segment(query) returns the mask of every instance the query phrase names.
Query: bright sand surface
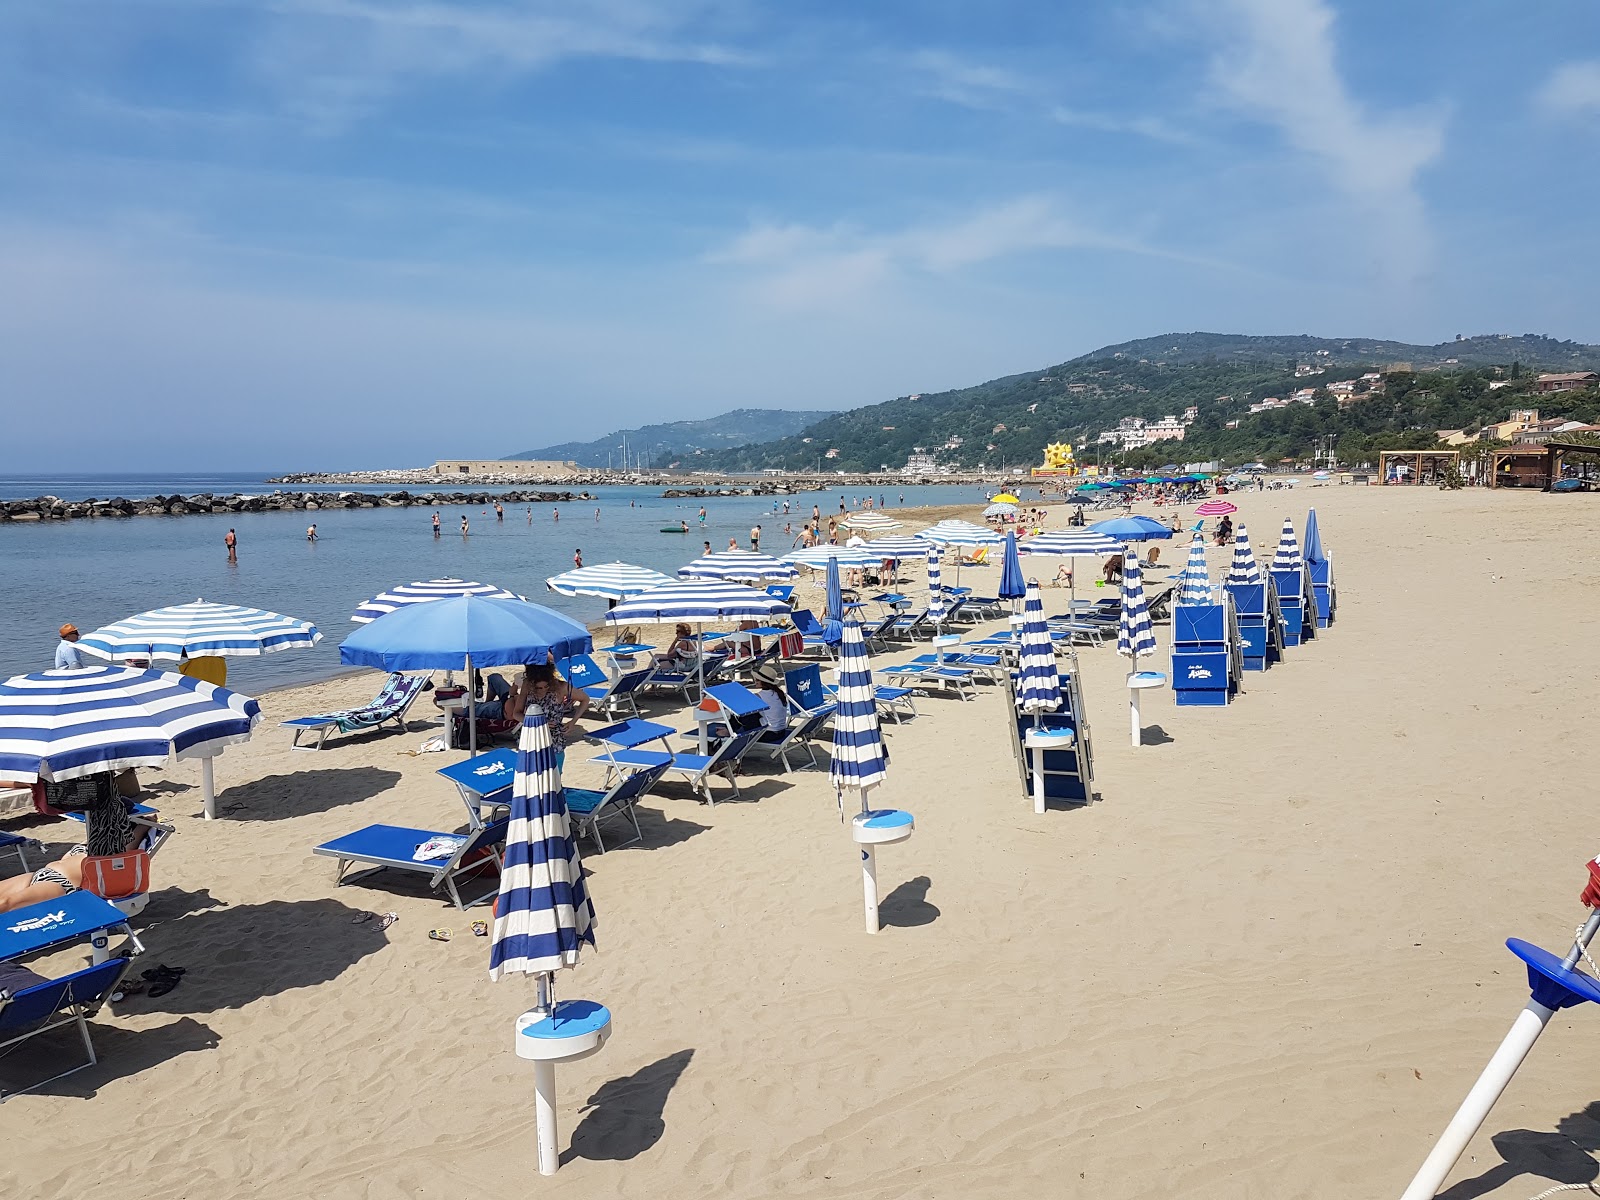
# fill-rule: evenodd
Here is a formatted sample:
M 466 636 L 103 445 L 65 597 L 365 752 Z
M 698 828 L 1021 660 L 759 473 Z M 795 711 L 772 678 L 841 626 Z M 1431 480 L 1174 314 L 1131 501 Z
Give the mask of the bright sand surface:
M 94 1022 L 102 1064 L 0 1107 L 0 1193 L 22 1197 L 642 1197 L 1396 1197 L 1526 998 L 1522 969 L 1500 943 L 1515 934 L 1561 950 L 1579 919 L 1584 860 L 1600 849 L 1593 813 L 1598 507 L 1585 496 L 1329 487 L 1235 497 L 1264 561 L 1283 521 L 1316 506 L 1342 589 L 1337 625 L 1263 675 L 1228 709 L 1174 708 L 1169 692 L 1145 695 L 1146 747 L 1129 748 L 1122 660 L 1107 646 L 1080 653 L 1095 739 L 1098 803 L 1036 817 L 1022 794 L 996 688 L 971 701 L 922 699 L 919 719 L 887 729 L 894 761 L 876 801 L 915 812 L 916 836 L 878 854 L 886 929 L 863 933 L 858 862 L 822 771 L 747 776 L 744 802 L 702 807 L 679 785 L 646 800 L 643 844 L 587 855 L 600 944 L 558 988 L 611 1006 L 616 1033 L 598 1056 L 558 1069 L 564 1167 L 552 1180 L 534 1176 L 532 1069 L 512 1054 L 512 1020 L 532 999 L 522 980 L 491 984 L 471 919 L 406 884 L 338 887 L 312 845 L 375 821 L 450 829 L 464 816 L 438 755 L 404 756 L 426 733 L 335 739 L 323 753 L 293 753 L 276 720 L 369 697 L 371 674 L 268 696 L 257 737 L 217 761 L 222 820 L 201 822 L 194 764 L 146 775 L 179 831 L 157 861 L 157 893 L 141 923 L 146 959 L 189 968 L 172 994 L 130 1000 Z M 1596 1014 L 1560 1013 L 1451 1179 L 1483 1179 L 1451 1196 L 1529 1197 L 1551 1182 L 1505 1166 L 1489 1135 L 1519 1128 L 1600 1146 L 1600 1123 L 1577 1115 L 1595 1098 Z M 597 782 L 581 746 L 569 755 L 569 782 Z M 1570 1141 L 1550 1160 L 1594 1172 Z M 60 823 L 30 827 L 59 849 L 70 839 Z M 388 931 L 354 916 L 397 911 Z M 992 588 L 994 569 L 962 575 Z

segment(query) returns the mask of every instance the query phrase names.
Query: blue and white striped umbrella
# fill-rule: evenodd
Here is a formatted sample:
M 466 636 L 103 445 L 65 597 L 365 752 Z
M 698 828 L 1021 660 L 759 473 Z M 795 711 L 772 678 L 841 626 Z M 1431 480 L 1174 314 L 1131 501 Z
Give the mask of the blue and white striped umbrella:
M 842 523 L 846 527 L 854 530 L 868 532 L 880 532 L 901 527 L 900 522 L 876 510 L 867 510 L 849 515 Z
M 1000 545 L 1004 537 L 994 530 L 958 519 L 948 519 L 920 532 L 919 537 L 941 546 L 950 545 L 971 547 Z
M 1039 583 L 1034 580 L 1027 583 L 1019 656 L 1017 703 L 1021 710 L 1035 714 L 1059 709 L 1062 699 L 1058 671 L 1052 642 L 1044 615 Z
M 679 569 L 677 573 L 681 579 L 721 580 L 750 582 L 793 580 L 798 578 L 798 572 L 794 566 L 762 553 L 740 550 L 727 550 L 704 555 Z
M 1207 605 L 1211 603 L 1212 592 L 1203 535 L 1196 533 L 1192 539 L 1186 564 L 1180 578 L 1178 594 L 1176 600 L 1176 605 Z
M 931 543 L 917 535 L 893 535 L 869 540 L 866 548 L 874 554 L 879 561 L 919 558 L 927 554 Z
M 1291 518 L 1285 518 L 1279 541 L 1271 567 L 1272 570 L 1298 570 L 1302 568 L 1303 560 Z
M 169 672 L 99 665 L 75 670 L 56 670 L 14 677 L 0 684 L 0 779 L 23 782 L 68 780 L 100 772 L 164 765 L 172 752 L 181 758 L 209 758 L 227 746 L 247 740 L 262 714 L 257 700 L 199 680 Z
M 864 547 L 855 547 L 831 545 L 823 545 L 795 551 L 780 558 L 782 562 L 811 569 L 825 569 L 830 561 L 837 561 L 842 568 L 852 568 L 878 565 L 885 556 Z
M 1137 671 L 1137 657 L 1143 654 L 1153 654 L 1156 650 L 1156 642 L 1145 596 L 1138 556 L 1135 552 L 1130 551 L 1125 554 L 1118 629 L 1117 654 L 1133 659 L 1133 667 Z
M 833 718 L 833 746 L 829 773 L 842 807 L 842 795 L 845 790 L 859 791 L 863 810 L 867 808 L 866 792 L 886 779 L 888 756 L 879 725 L 874 685 L 866 647 L 858 621 L 852 618 L 844 622 L 838 669 L 837 705 Z
M 516 973 L 546 975 L 577 964 L 582 943 L 594 946 L 594 911 L 587 893 L 554 748 L 543 711 L 530 706 L 519 735 L 506 844 L 491 937 L 489 974 L 492 981 Z
M 257 656 L 282 650 L 313 646 L 322 636 L 311 622 L 254 608 L 198 601 L 140 613 L 96 630 L 80 638 L 79 647 L 99 657 L 116 660 L 132 657 L 156 660 L 208 656 Z
M 931 620 L 937 625 L 942 623 L 946 610 L 945 600 L 942 588 L 941 570 L 937 548 L 928 551 L 927 565 L 928 599 L 927 609 Z
M 591 565 L 565 572 L 545 580 L 548 589 L 567 596 L 585 595 L 617 600 L 641 593 L 671 582 L 670 577 L 653 570 L 618 561 L 609 563 Z
M 1073 558 L 1079 556 L 1092 557 L 1123 553 L 1125 545 L 1113 538 L 1084 529 L 1054 531 L 1036 536 L 1019 543 L 1019 554 L 1052 556 Z
M 371 599 L 357 608 L 349 619 L 356 623 L 368 623 L 392 612 L 415 604 L 472 595 L 493 599 L 525 599 L 504 589 L 490 585 L 448 577 L 400 585 Z
M 774 596 L 741 583 L 693 579 L 674 581 L 624 600 L 606 614 L 605 621 L 610 624 L 662 624 L 780 616 L 790 612 L 788 605 Z
M 1253 553 L 1245 524 L 1241 522 L 1236 528 L 1233 553 L 1229 572 L 1225 581 L 1228 585 L 1258 585 L 1262 583 L 1262 575 Z

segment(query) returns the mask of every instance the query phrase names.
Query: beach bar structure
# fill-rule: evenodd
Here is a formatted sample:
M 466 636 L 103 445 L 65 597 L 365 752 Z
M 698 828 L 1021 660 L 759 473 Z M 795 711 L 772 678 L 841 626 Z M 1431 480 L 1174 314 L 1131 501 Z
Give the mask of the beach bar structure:
M 1283 616 L 1279 606 L 1275 583 L 1268 572 L 1260 584 L 1226 584 L 1226 590 L 1232 601 L 1238 628 L 1238 639 L 1242 670 L 1263 671 L 1281 659 L 1283 646 Z
M 1551 455 L 1545 445 L 1515 445 L 1490 452 L 1489 487 L 1494 488 L 1524 488 L 1547 489 L 1551 481 L 1550 463 Z
M 1430 485 L 1439 483 L 1459 465 L 1460 452 L 1451 450 L 1380 451 L 1378 479 L 1380 485 Z
M 1189 604 L 1175 606 L 1172 611 L 1172 685 L 1175 704 L 1179 706 L 1225 706 L 1238 691 L 1243 673 L 1243 651 L 1232 598 L 1225 594 L 1221 603 L 1199 605 Z
M 1053 712 L 1027 713 L 1018 711 L 1015 683 L 1010 672 L 1005 673 L 1012 744 L 1024 792 L 1031 797 L 1035 790 L 1034 763 L 1037 754 L 1043 797 L 1075 804 L 1089 804 L 1093 797 L 1092 744 L 1075 655 L 1059 676 L 1062 701 L 1060 708 Z M 1034 747 L 1026 743 L 1028 733 L 1036 729 L 1058 730 L 1076 735 L 1058 745 Z

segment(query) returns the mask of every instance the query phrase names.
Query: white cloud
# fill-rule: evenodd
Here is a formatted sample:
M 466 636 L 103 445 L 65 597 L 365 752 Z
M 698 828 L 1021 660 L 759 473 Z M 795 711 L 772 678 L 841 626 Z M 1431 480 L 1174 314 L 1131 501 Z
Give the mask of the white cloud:
M 1600 59 L 1565 64 L 1556 70 L 1535 96 L 1540 107 L 1553 114 L 1566 117 L 1600 115 Z
M 1321 163 L 1331 183 L 1377 220 L 1389 264 L 1408 276 L 1420 272 L 1427 257 L 1428 233 L 1425 209 L 1417 188 L 1418 175 L 1441 153 L 1445 120 L 1437 113 L 1372 114 L 1351 93 L 1337 67 L 1333 12 L 1323 0 L 1216 0 L 1205 7 L 1211 28 L 1232 33 L 1211 64 L 1211 83 L 1229 104 L 1278 128 L 1289 144 Z

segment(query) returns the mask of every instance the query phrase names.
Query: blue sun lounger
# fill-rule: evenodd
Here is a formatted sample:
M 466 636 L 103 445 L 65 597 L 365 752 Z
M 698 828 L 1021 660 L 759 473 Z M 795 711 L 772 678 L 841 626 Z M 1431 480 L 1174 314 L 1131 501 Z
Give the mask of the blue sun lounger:
M 709 786 L 709 777 L 719 774 L 729 782 L 736 800 L 741 794 L 734 776 L 739 761 L 761 733 L 759 726 L 736 733 L 723 741 L 711 754 L 671 753 L 633 749 L 622 749 L 610 751 L 591 760 L 606 766 L 608 783 L 616 773 L 650 770 L 660 766 L 682 776 L 714 806 L 715 800 Z
M 338 885 L 369 877 L 386 868 L 428 875 L 430 889 L 445 889 L 458 911 L 490 899 L 497 894 L 502 861 L 499 849 L 505 839 L 509 819 L 500 818 L 464 835 L 378 824 L 367 827 L 313 848 L 313 853 L 337 859 L 335 880 Z M 419 847 L 434 838 L 459 838 L 451 854 L 419 862 L 414 856 Z M 491 866 L 489 888 L 468 898 L 463 897 L 457 883 L 484 872 Z M 346 874 L 353 866 L 367 868 L 356 875 Z
M 628 845 L 643 839 L 636 811 L 636 801 L 648 792 L 666 773 L 669 765 L 661 764 L 625 776 L 607 790 L 568 787 L 564 789 L 567 807 L 573 823 L 573 838 L 578 838 L 587 833 L 592 837 L 600 853 L 606 850 L 599 829 L 600 822 L 610 817 L 620 816 L 632 822 L 636 837 L 618 845 Z
M 1315 636 L 1316 627 L 1309 573 L 1303 564 L 1299 569 L 1269 571 L 1276 588 L 1279 608 L 1282 616 L 1282 637 L 1284 648 L 1296 647 Z
M 1263 671 L 1281 658 L 1282 621 L 1278 608 L 1275 586 L 1268 575 L 1262 584 L 1226 584 L 1225 589 L 1233 601 L 1237 620 L 1243 669 L 1247 671 Z
M 1243 669 L 1243 656 L 1231 599 L 1226 597 L 1224 603 L 1176 606 L 1173 610 L 1172 639 L 1172 686 L 1175 704 L 1179 706 L 1225 706 L 1238 691 Z
M 32 840 L 21 835 L 7 832 L 0 832 L 0 851 L 12 851 L 16 853 L 21 867 L 24 872 L 29 870 L 25 851 Z

